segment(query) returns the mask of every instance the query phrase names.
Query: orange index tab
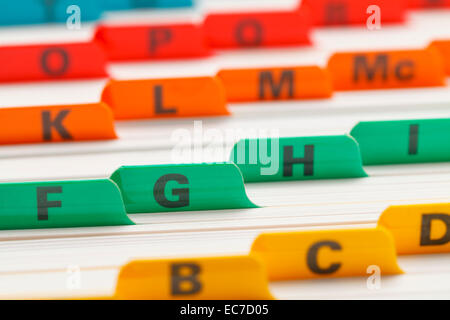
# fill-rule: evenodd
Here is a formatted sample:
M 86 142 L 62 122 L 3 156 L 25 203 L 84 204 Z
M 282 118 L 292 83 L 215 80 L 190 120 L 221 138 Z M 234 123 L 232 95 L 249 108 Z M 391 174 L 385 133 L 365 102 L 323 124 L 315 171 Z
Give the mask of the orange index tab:
M 48 106 L 9 108 L 0 108 L 0 144 L 10 144 L 31 143 L 52 142 L 94 140 L 113 139 L 117 138 L 114 128 L 113 117 L 111 110 L 103 103 L 96 104 Z
M 335 90 L 361 90 L 378 89 L 401 88 L 439 86 L 445 85 L 445 76 L 443 60 L 439 52 L 433 48 L 422 50 L 382 51 L 367 52 L 336 53 L 329 60 L 328 67 L 332 77 Z
M 116 119 L 127 119 L 181 117 L 212 116 L 228 115 L 229 113 L 226 107 L 225 91 L 221 82 L 217 77 L 198 77 L 194 78 L 179 78 L 147 80 L 128 80 L 122 81 L 114 80 L 110 80 L 103 91 L 102 100 L 111 106 Z
M 393 238 L 385 228 L 374 228 L 372 229 L 358 229 L 278 233 L 262 234 L 255 239 L 250 254 L 261 257 L 268 270 L 269 280 L 287 280 L 334 277 L 359 276 L 367 275 L 370 266 L 377 266 L 382 274 L 398 274 L 403 272 L 398 268 Z
M 430 48 L 434 48 L 436 49 L 442 54 L 444 61 L 445 66 L 446 74 L 450 76 L 450 40 L 436 40 L 431 43 Z
M 222 70 L 218 73 L 218 77 L 223 81 L 228 101 L 233 102 L 272 100 L 302 99 L 325 98 L 331 97 L 333 89 L 330 75 L 327 70 L 314 66 L 306 66 L 302 67 L 291 67 L 255 69 L 228 69 Z
M 378 221 L 378 225 L 384 227 L 390 231 L 394 238 L 398 254 L 412 254 L 435 253 L 450 253 L 450 203 L 443 203 L 441 204 L 434 204 L 412 205 L 391 206 L 384 211 Z
M 136 260 L 124 266 L 120 271 L 115 295 L 115 299 L 155 299 L 159 300 L 168 299 L 201 299 L 205 300 L 214 299 L 236 300 L 257 299 L 272 299 L 269 289 L 265 270 L 263 264 L 258 258 L 249 256 L 231 256 L 229 257 L 217 257 L 182 259 L 146 260 Z

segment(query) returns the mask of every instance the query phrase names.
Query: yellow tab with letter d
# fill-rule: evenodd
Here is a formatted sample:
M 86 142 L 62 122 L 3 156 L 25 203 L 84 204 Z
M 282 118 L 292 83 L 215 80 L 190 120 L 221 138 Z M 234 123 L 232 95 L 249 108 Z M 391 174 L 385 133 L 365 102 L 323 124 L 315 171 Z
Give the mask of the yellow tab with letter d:
M 384 227 L 390 231 L 394 238 L 397 251 L 398 254 L 449 253 L 450 251 L 450 203 L 444 203 L 440 204 L 407 205 L 391 206 L 385 210 L 379 218 L 378 225 Z
M 383 275 L 403 273 L 398 267 L 393 238 L 385 228 L 374 228 L 372 229 L 355 229 L 320 231 L 293 232 L 283 233 L 262 234 L 255 239 L 251 251 L 252 255 L 259 256 L 267 267 L 269 280 L 288 280 L 333 277 L 360 276 L 366 275 L 370 266 L 377 266 Z
M 235 256 L 231 257 L 218 257 L 156 260 L 139 260 L 133 261 L 123 267 L 120 272 L 116 288 L 115 299 L 155 299 L 159 300 L 166 299 L 223 299 L 227 300 L 268 299 L 273 299 L 269 291 L 266 271 L 260 259 L 250 256 Z

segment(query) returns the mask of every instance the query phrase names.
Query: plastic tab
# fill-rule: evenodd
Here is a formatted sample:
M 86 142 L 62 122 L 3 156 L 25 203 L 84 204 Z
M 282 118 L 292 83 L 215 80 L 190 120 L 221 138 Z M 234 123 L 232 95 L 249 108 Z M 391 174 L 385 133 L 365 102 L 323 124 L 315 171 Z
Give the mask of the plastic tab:
M 237 167 L 233 164 L 188 164 L 184 165 L 124 166 L 113 172 L 111 179 L 116 182 L 122 193 L 127 213 L 142 213 L 203 210 L 213 210 L 247 208 L 257 208 L 247 197 L 242 177 Z
M 247 139 L 239 141 L 234 147 L 230 159 L 239 167 L 246 182 L 286 181 L 293 180 L 331 179 L 364 177 L 368 176 L 362 168 L 362 163 L 358 145 L 352 137 L 345 135 L 339 136 L 298 137 L 292 138 Z
M 6 183 L 0 184 L 0 230 L 15 229 L 54 228 L 61 227 L 88 227 L 101 226 L 130 225 L 134 224 L 126 214 L 119 189 L 111 180 L 103 180 L 68 181 L 19 183 Z
M 438 41 L 433 41 L 430 46 L 431 47 L 436 49 L 442 54 L 444 61 L 446 73 L 449 77 L 450 75 L 450 40 L 436 40 Z
M 308 16 L 301 10 L 295 11 L 263 12 L 233 13 L 228 13 L 210 14 L 205 18 L 204 26 L 209 45 L 214 48 L 240 48 L 295 45 L 302 45 L 310 43 L 309 37 L 310 25 Z
M 398 254 L 414 254 L 437 253 L 450 253 L 450 203 L 444 203 L 440 204 L 405 205 L 401 206 L 391 206 L 383 212 L 377 224 L 384 227 L 390 231 L 394 238 Z
M 81 43 L 68 43 L 37 45 L 11 46 L 0 46 L 0 61 L 3 61 L 0 71 L 0 82 L 30 81 L 45 80 L 52 80 L 106 77 L 106 57 L 101 47 L 94 42 L 85 42 Z
M 0 108 L 0 144 L 10 144 L 52 142 L 116 139 L 117 137 L 114 128 L 113 116 L 111 110 L 103 103 L 97 104 L 51 106 L 11 108 Z
M 381 23 L 395 23 L 404 21 L 407 7 L 406 0 L 398 0 L 394 1 L 388 0 L 305 0 L 301 4 L 310 9 L 312 18 L 315 25 L 323 26 L 328 25 L 366 24 L 370 16 L 378 12 L 380 15 Z
M 232 256 L 228 257 L 216 257 L 181 259 L 151 260 L 140 260 L 134 261 L 121 268 L 115 294 L 115 299 L 156 299 L 160 300 L 175 299 L 185 299 L 214 300 L 218 299 L 233 300 L 240 300 L 259 299 L 264 300 L 273 299 L 269 291 L 265 269 L 260 260 L 254 257 L 246 256 Z
M 223 85 L 219 79 L 215 77 L 199 77 L 197 78 L 183 78 L 148 80 L 128 80 L 122 81 L 114 80 L 110 80 L 103 91 L 102 97 L 102 101 L 106 102 L 112 109 L 116 119 L 166 118 L 209 116 L 213 116 L 228 115 L 229 113 L 226 107 L 226 100 Z
M 84 0 L 29 0 L 21 0 L 19 1 L 2 1 L 0 8 L 0 25 L 15 25 L 30 24 L 53 23 L 65 23 L 75 14 L 79 15 L 81 21 L 89 21 L 99 19 L 103 9 L 100 1 Z
M 437 8 L 441 8 L 450 7 L 450 0 L 409 0 L 409 7 L 412 8 L 432 8 L 430 9 Z
M 100 26 L 97 30 L 95 38 L 103 45 L 110 60 L 155 59 L 202 57 L 211 54 L 206 42 L 202 27 L 192 24 L 176 24 L 174 25 L 163 25 L 159 26 L 153 25 L 125 26 Z
M 423 50 L 417 50 L 364 52 L 346 53 L 338 53 L 333 55 L 329 61 L 328 66 L 333 79 L 334 88 L 337 90 L 359 90 L 378 89 L 418 87 L 441 86 L 445 85 L 445 76 L 443 59 L 438 51 L 431 48 Z
M 450 161 L 450 119 L 422 119 L 420 120 L 380 121 L 366 122 L 361 122 L 356 125 L 351 132 L 351 136 L 355 138 L 359 144 L 364 165 L 396 164 L 407 163 L 439 162 Z
M 193 6 L 193 0 L 102 0 L 104 4 L 103 5 L 106 10 L 123 10 L 141 8 L 172 8 L 189 7 Z
M 367 276 L 370 266 L 376 266 L 383 275 L 398 274 L 402 273 L 397 263 L 394 241 L 390 233 L 383 228 L 376 228 L 372 229 L 360 229 L 300 232 L 262 234 L 255 239 L 250 254 L 260 257 L 267 268 L 268 275 L 270 281 L 334 277 Z
M 218 77 L 223 81 L 228 101 L 233 102 L 272 100 L 302 99 L 325 98 L 331 97 L 333 89 L 330 75 L 327 70 L 314 66 L 308 67 L 293 67 L 262 69 L 230 69 L 222 70 L 218 73 Z

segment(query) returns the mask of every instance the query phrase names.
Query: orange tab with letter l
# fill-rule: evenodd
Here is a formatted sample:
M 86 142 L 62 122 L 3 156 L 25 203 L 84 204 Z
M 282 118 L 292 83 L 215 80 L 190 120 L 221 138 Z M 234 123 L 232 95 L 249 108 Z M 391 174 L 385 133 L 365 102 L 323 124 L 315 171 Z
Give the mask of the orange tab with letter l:
M 114 298 L 119 299 L 156 299 L 160 300 L 167 299 L 224 299 L 228 300 L 247 299 L 272 299 L 269 289 L 264 267 L 260 260 L 254 257 L 246 256 L 236 256 L 232 257 L 217 257 L 182 259 L 148 260 L 140 260 L 134 261 L 121 268 Z
M 373 229 L 359 229 L 299 232 L 261 234 L 254 242 L 250 254 L 261 257 L 268 270 L 269 280 L 288 280 L 333 277 L 358 276 L 366 275 L 369 266 L 378 266 L 383 274 L 398 274 L 403 272 L 398 268 L 393 238 L 385 228 L 375 228 Z
M 333 91 L 332 87 L 331 78 L 327 70 L 313 66 L 307 66 L 303 67 L 290 67 L 263 69 L 228 69 L 222 70 L 218 73 L 218 77 L 223 81 L 228 101 L 233 102 L 272 100 L 302 99 L 323 98 L 327 98 L 331 96 Z
M 450 253 L 450 203 L 444 203 L 440 204 L 409 205 L 397 206 L 391 206 L 384 211 L 378 221 L 378 225 L 384 227 L 390 231 L 394 237 L 398 254 L 446 253 Z
M 445 76 L 443 60 L 439 52 L 433 48 L 429 48 L 424 50 L 417 50 L 365 52 L 343 53 L 336 53 L 329 60 L 328 67 L 332 77 L 335 90 L 357 90 L 380 89 L 399 88 L 441 86 L 445 85 Z
M 450 76 L 450 40 L 436 40 L 438 41 L 433 41 L 430 46 L 431 47 L 435 48 L 442 54 L 444 61 L 445 66 L 446 74 Z
M 195 78 L 182 78 L 147 80 L 128 80 L 122 81 L 114 80 L 110 80 L 103 92 L 102 97 L 102 101 L 106 102 L 112 109 L 116 119 L 164 118 L 179 117 L 211 116 L 228 115 L 229 113 L 226 107 L 225 91 L 221 82 L 217 77 L 199 77 Z
M 91 140 L 114 139 L 118 136 L 115 134 L 112 111 L 103 103 L 97 104 L 71 105 L 10 108 L 0 108 L 0 144 L 10 144 L 69 141 Z

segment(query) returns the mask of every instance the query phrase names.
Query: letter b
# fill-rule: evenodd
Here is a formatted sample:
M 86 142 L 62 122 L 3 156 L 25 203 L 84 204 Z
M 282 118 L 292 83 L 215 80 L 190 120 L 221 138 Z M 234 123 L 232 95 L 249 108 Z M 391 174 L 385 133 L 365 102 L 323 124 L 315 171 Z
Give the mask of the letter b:
M 198 277 L 201 271 L 200 265 L 193 263 L 175 263 L 171 265 L 171 294 L 175 296 L 180 295 L 187 295 L 194 294 L 200 292 L 202 288 L 202 284 L 199 282 Z M 185 271 L 189 271 L 188 275 L 183 274 L 183 270 Z M 186 288 L 186 285 L 183 286 L 183 284 L 188 284 L 189 288 Z

